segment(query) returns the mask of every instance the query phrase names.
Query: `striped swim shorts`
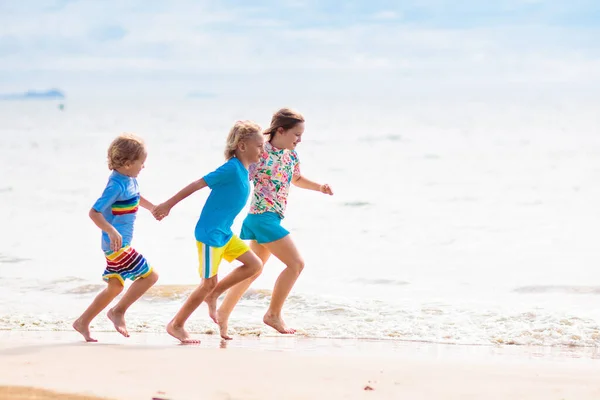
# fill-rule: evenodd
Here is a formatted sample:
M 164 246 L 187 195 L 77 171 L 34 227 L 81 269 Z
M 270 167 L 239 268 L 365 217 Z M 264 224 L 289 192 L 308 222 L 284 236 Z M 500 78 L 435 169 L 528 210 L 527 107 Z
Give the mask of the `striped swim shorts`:
M 107 266 L 102 277 L 107 283 L 110 278 L 117 278 L 124 285 L 126 278 L 135 281 L 136 279 L 146 277 L 152 273 L 152 269 L 145 258 L 133 248 L 129 246 L 126 246 L 115 252 L 105 252 L 105 256 L 107 261 Z

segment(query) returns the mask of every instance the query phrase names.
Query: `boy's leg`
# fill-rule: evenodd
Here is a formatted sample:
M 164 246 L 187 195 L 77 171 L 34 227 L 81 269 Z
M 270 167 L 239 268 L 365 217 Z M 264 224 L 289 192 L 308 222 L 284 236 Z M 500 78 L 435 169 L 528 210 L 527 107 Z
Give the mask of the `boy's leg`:
M 220 281 L 215 288 L 206 299 L 209 310 L 209 315 L 213 320 L 214 322 L 218 323 L 217 302 L 218 297 L 224 292 L 233 286 L 254 276 L 259 276 L 263 266 L 260 258 L 250 250 L 247 250 L 246 252 L 235 258 L 243 264 L 236 268 Z
M 228 319 L 233 309 L 250 286 L 258 277 L 262 272 L 262 266 L 254 275 L 231 287 L 227 292 L 225 298 L 222 303 L 217 312 L 217 319 L 219 326 L 220 334 L 222 338 L 228 340 L 232 338 L 227 334 L 228 328 Z M 250 249 L 259 257 L 263 266 L 267 261 L 271 254 L 268 249 L 255 241 L 250 241 Z
M 87 342 L 95 342 L 98 341 L 90 336 L 89 325 L 94 318 L 104 309 L 120 294 L 123 289 L 123 284 L 118 278 L 109 278 L 107 287 L 103 291 L 99 293 L 90 305 L 78 319 L 72 324 L 73 328 L 81 334 Z
M 152 271 L 148 276 L 136 279 L 117 304 L 113 308 L 109 310 L 107 316 L 113 322 L 115 329 L 125 337 L 129 337 L 129 336 L 126 326 L 124 315 L 128 308 L 144 294 L 149 289 L 158 281 L 158 275 L 156 272 Z
M 287 266 L 281 273 L 276 281 L 273 291 L 269 308 L 263 319 L 264 323 L 270 326 L 279 332 L 285 334 L 294 334 L 295 330 L 286 326 L 281 314 L 283 305 L 304 267 L 304 262 L 290 235 L 289 234 L 283 238 L 263 245 L 276 257 Z
M 192 293 L 186 300 L 181 308 L 167 326 L 167 332 L 172 336 L 176 338 L 185 344 L 189 344 L 200 343 L 200 340 L 191 339 L 188 333 L 184 328 L 184 324 L 194 311 L 200 306 L 207 296 L 217 285 L 218 279 L 216 274 L 213 277 L 205 279 L 203 281 Z

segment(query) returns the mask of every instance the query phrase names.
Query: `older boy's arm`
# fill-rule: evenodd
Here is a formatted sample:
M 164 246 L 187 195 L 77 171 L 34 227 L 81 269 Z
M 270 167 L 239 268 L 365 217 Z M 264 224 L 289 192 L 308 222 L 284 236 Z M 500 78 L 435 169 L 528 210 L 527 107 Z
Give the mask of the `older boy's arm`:
M 181 201 L 197 191 L 207 186 L 207 184 L 203 178 L 193 182 L 181 190 L 171 198 L 165 202 L 171 209 L 173 207 Z
M 327 184 L 320 184 L 310 180 L 301 175 L 293 178 L 292 183 L 296 186 L 305 189 L 322 192 L 323 193 L 332 195 L 333 193 L 329 185 Z
M 207 186 L 207 184 L 203 178 L 193 182 L 181 190 L 167 201 L 155 207 L 152 212 L 155 218 L 161 219 L 168 215 L 171 209 L 182 200 L 186 198 L 195 192 Z

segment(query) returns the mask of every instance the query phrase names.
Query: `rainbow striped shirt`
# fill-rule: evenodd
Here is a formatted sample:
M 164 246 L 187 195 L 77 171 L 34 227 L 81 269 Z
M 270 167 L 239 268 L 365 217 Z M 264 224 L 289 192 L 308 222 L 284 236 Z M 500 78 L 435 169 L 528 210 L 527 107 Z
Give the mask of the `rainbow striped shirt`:
M 101 213 L 104 217 L 122 236 L 123 246 L 130 245 L 133 237 L 134 226 L 140 202 L 140 194 L 138 184 L 136 179 L 113 171 L 109 178 L 105 189 L 101 196 L 93 206 L 93 209 Z M 103 231 L 102 236 L 102 248 L 105 252 L 110 250 L 110 241 L 107 234 Z
M 139 195 L 130 199 L 121 201 L 117 201 L 111 206 L 112 214 L 115 215 L 124 215 L 126 214 L 137 213 L 140 201 L 140 197 Z

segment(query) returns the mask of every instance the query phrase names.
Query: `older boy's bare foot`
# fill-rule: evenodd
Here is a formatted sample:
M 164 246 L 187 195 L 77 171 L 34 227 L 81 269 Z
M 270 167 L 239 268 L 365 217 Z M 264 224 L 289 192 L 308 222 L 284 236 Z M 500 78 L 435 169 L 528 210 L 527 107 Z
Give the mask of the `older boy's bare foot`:
M 225 340 L 232 340 L 233 338 L 228 335 L 228 317 L 225 317 L 221 316 L 219 312 L 217 313 L 218 319 L 218 324 L 221 338 Z
M 114 309 L 110 309 L 107 314 L 107 317 L 113 322 L 115 329 L 125 337 L 129 337 L 123 313 L 115 312 Z
M 288 328 L 283 320 L 280 315 L 275 315 L 267 313 L 263 318 L 263 322 L 267 325 L 275 329 L 280 333 L 285 334 L 294 334 L 296 329 Z
M 83 336 L 87 343 L 88 342 L 97 342 L 97 340 L 91 337 L 90 334 L 89 325 L 84 324 L 79 320 L 81 319 L 77 319 L 73 324 L 72 327 Z
M 197 339 L 192 339 L 189 335 L 187 331 L 181 326 L 176 326 L 171 320 L 167 326 L 166 331 L 172 336 L 177 339 L 181 341 L 182 344 L 199 344 L 201 341 Z
M 218 324 L 217 299 L 219 299 L 218 298 L 219 297 L 211 295 L 207 296 L 205 300 L 208 306 L 208 310 L 210 318 L 216 323 Z

